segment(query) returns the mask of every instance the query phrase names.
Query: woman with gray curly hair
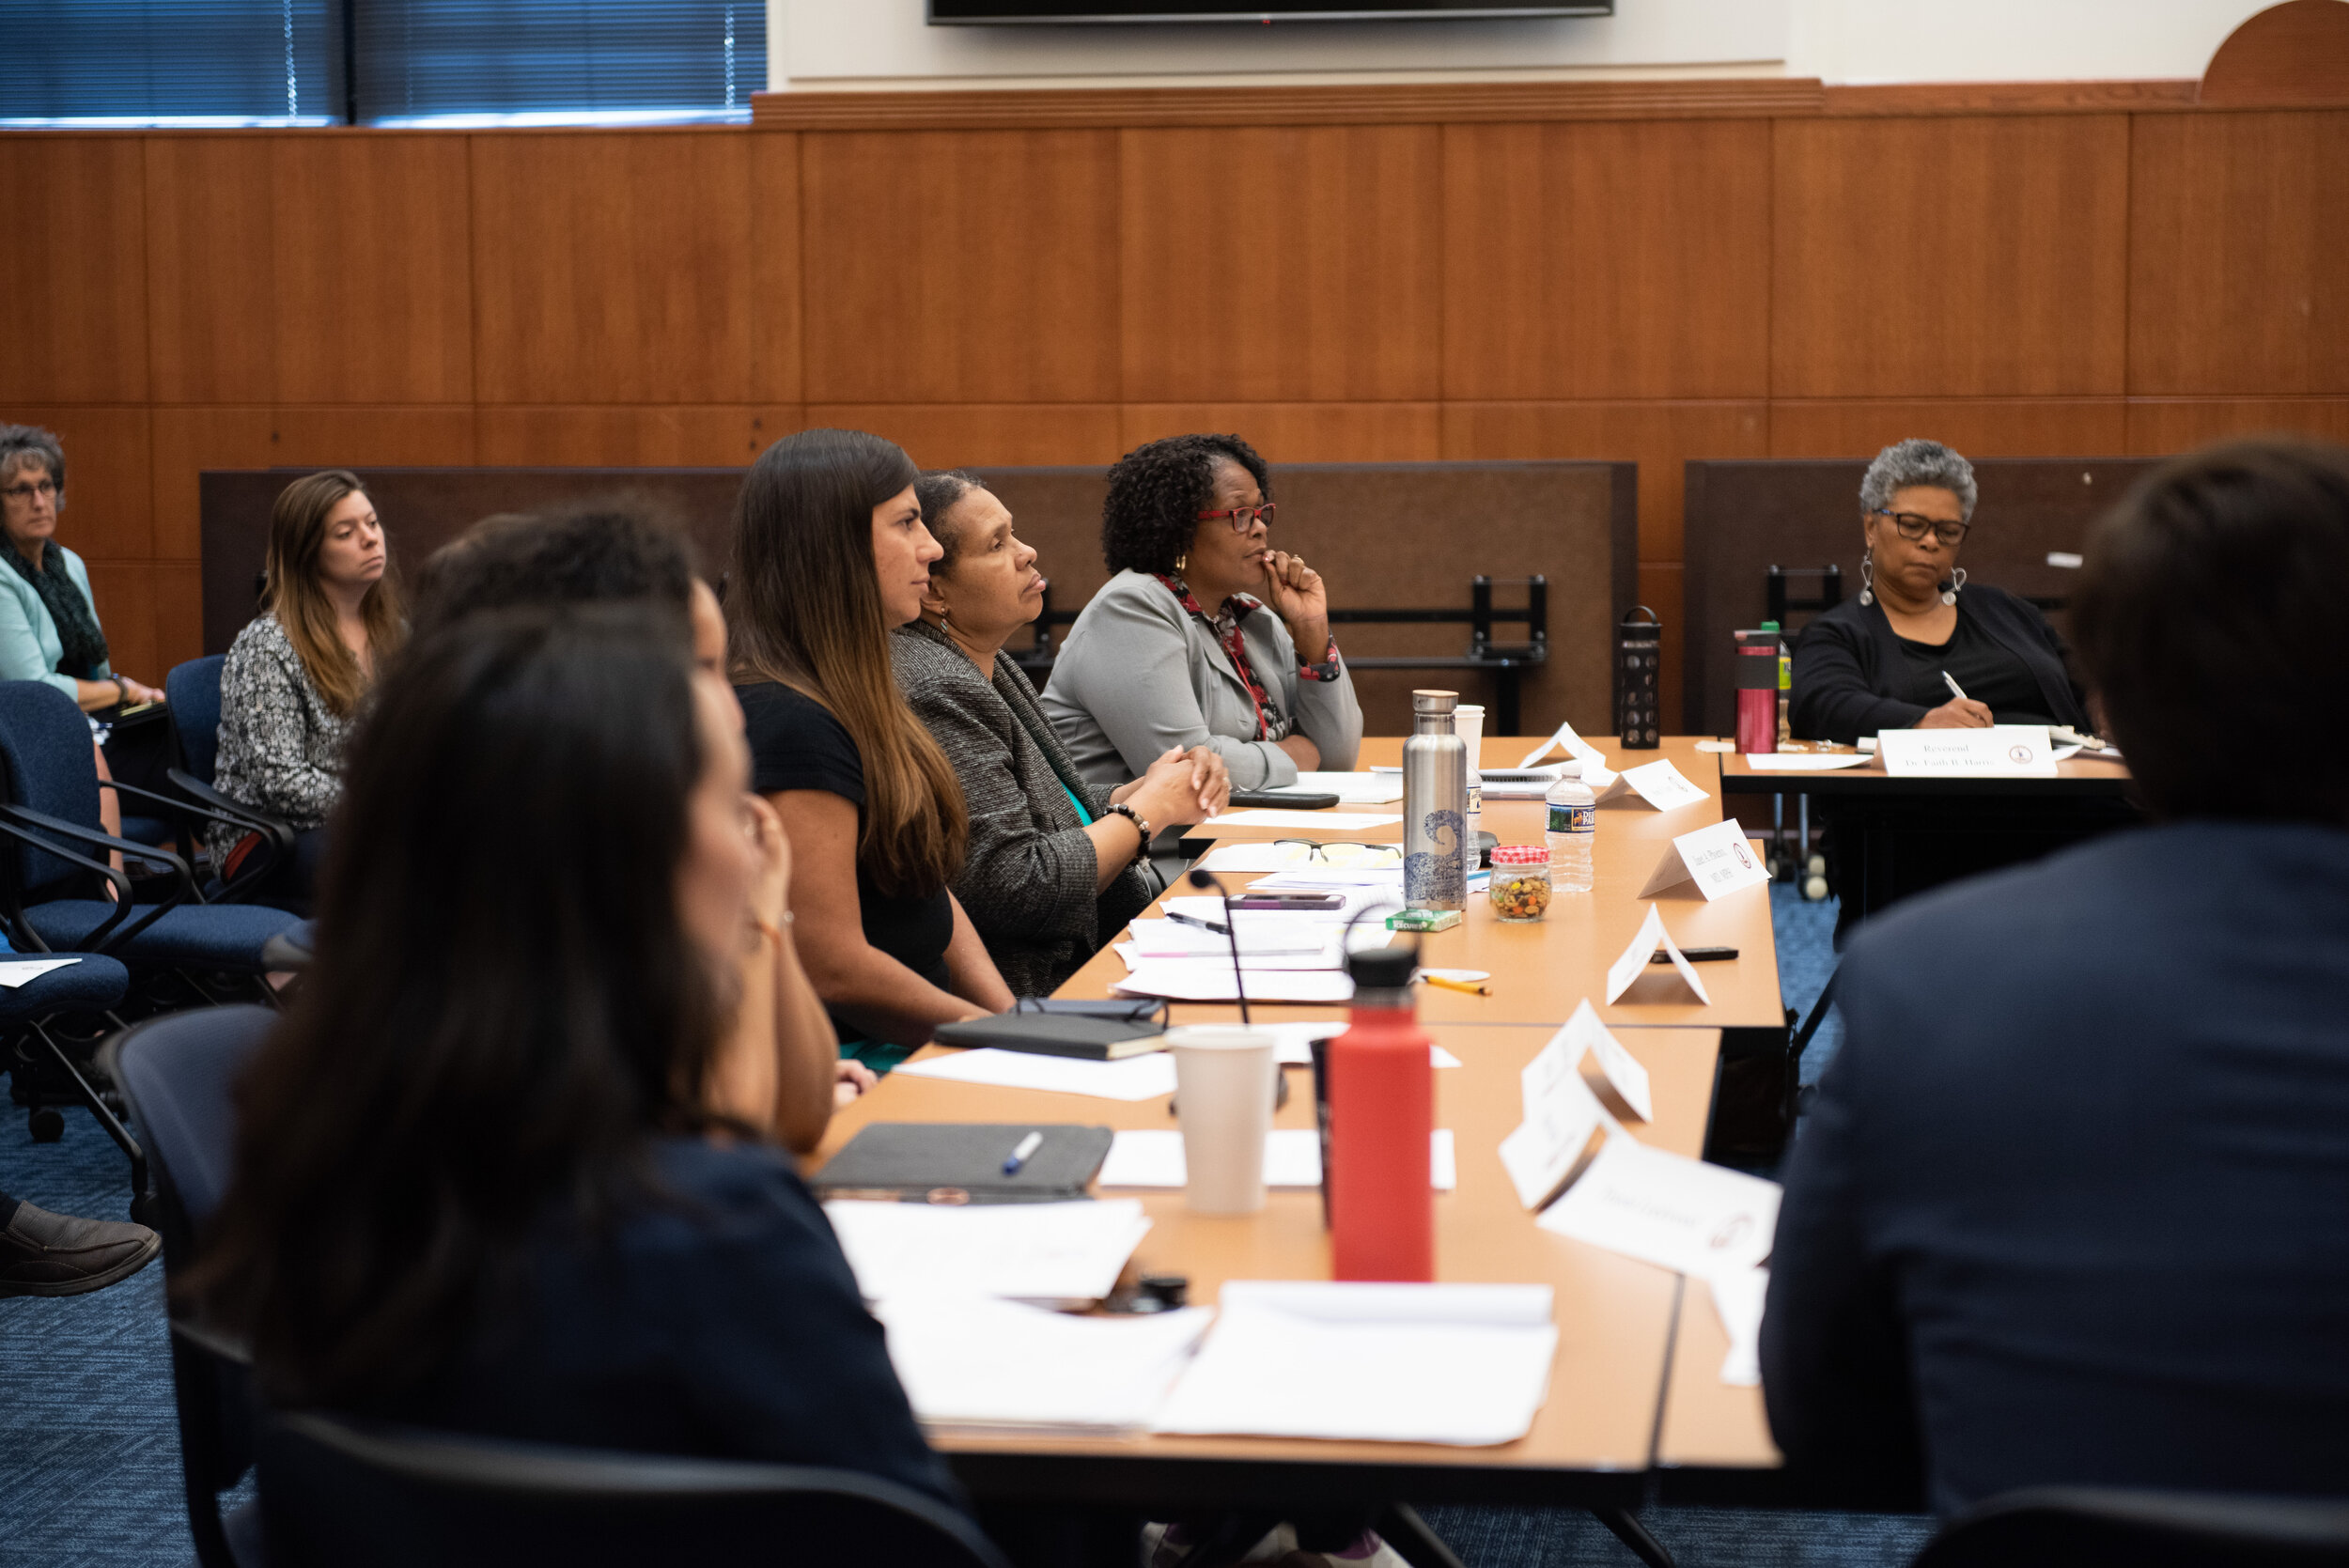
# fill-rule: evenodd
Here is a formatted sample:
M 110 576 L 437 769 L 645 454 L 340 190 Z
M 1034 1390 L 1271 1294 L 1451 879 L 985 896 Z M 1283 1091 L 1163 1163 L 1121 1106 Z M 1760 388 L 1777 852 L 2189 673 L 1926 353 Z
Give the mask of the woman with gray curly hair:
M 1885 729 L 1988 726 L 1995 723 L 2090 725 L 2083 691 L 2071 675 L 2064 644 L 2034 606 L 2015 596 L 1986 584 L 1970 584 L 1957 562 L 1978 496 L 1972 467 L 1965 458 L 1938 442 L 1912 438 L 1885 447 L 1871 463 L 1859 489 L 1865 552 L 1860 596 L 1816 618 L 1797 642 L 1793 657 L 1789 725 L 1797 737 L 1850 743 Z

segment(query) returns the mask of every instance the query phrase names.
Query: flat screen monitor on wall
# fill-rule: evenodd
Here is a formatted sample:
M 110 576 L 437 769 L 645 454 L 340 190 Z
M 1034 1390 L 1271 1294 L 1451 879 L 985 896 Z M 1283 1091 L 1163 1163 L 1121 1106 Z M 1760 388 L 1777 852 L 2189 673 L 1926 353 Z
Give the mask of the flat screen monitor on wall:
M 1254 5 L 1237 0 L 928 0 L 928 22 L 937 25 L 1124 23 L 1208 22 L 1260 23 L 1295 21 L 1476 19 L 1597 16 L 1613 14 L 1613 0 L 1255 0 Z

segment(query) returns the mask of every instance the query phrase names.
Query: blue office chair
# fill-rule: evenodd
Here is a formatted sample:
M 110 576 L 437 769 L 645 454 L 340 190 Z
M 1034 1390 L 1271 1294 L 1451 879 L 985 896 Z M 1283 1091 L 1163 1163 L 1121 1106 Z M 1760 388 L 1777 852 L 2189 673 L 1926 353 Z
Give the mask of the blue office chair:
M 77 960 L 15 987 L 0 987 L 0 1035 L 19 1098 L 27 1108 L 30 1135 L 35 1142 L 55 1142 L 65 1132 L 61 1103 L 82 1103 L 132 1162 L 132 1218 L 148 1223 L 142 1200 L 148 1186 L 145 1153 L 81 1068 L 95 1043 L 120 1024 L 112 1011 L 127 993 L 131 978 L 121 963 L 89 954 L 58 955 Z
M 2076 1568 L 2084 1564 L 2127 1564 L 2129 1568 L 2311 1568 L 2349 1564 L 2349 1501 L 2074 1487 L 2019 1489 L 1986 1500 L 1950 1520 L 1916 1558 L 1912 1568 Z
M 243 976 L 254 994 L 268 999 L 261 948 L 297 918 L 288 912 L 257 906 L 206 905 L 197 893 L 188 863 L 177 854 L 107 835 L 100 829 L 98 782 L 86 722 L 70 698 L 39 681 L 0 682 L 0 765 L 5 765 L 7 800 L 0 810 L 0 909 L 10 943 L 23 952 L 86 951 L 120 959 L 140 980 L 169 974 L 205 1001 L 225 1001 L 217 976 Z M 170 884 L 157 902 L 137 904 L 131 878 L 101 858 L 111 851 L 168 872 L 146 880 Z M 198 809 L 117 784 L 116 788 L 185 812 Z M 114 901 L 96 895 L 110 884 Z
M 263 836 L 261 843 L 246 854 L 234 877 L 223 877 L 215 866 L 204 886 L 204 896 L 209 903 L 242 903 L 291 851 L 295 833 L 289 825 L 275 816 L 225 796 L 214 787 L 222 706 L 221 683 L 226 656 L 212 655 L 181 663 L 166 674 L 165 689 L 176 763 L 165 775 L 186 802 L 213 816 L 232 820 Z M 194 867 L 200 848 L 182 816 L 178 843 L 182 859 Z
M 234 1083 L 276 1020 L 268 1009 L 248 1005 L 184 1012 L 148 1020 L 113 1037 L 100 1053 L 100 1063 L 115 1079 L 149 1152 L 156 1192 L 149 1223 L 163 1237 L 166 1279 L 176 1282 L 193 1261 L 196 1235 L 225 1197 L 232 1177 L 235 1139 Z M 219 1497 L 239 1483 L 253 1463 L 253 1400 L 244 1348 L 207 1325 L 176 1298 L 171 1308 L 172 1367 L 189 1524 L 201 1568 L 257 1568 L 260 1560 L 260 1515 L 252 1502 L 224 1516 Z
M 259 1491 L 270 1568 L 508 1568 L 517 1563 L 562 1563 L 567 1568 L 633 1568 L 652 1562 L 769 1561 L 885 1568 L 1008 1568 L 1002 1555 L 970 1520 L 931 1498 L 879 1477 L 835 1469 L 564 1449 L 440 1434 L 290 1412 L 266 1421 L 257 1439 Z

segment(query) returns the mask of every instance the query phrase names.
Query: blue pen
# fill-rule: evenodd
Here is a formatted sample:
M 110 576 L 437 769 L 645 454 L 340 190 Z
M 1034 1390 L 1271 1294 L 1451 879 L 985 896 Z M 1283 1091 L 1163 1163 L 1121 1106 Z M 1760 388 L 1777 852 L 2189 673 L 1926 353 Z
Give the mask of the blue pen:
M 1040 1131 L 1032 1131 L 1022 1139 L 1002 1167 L 1004 1175 L 1016 1174 L 1042 1143 L 1042 1135 Z

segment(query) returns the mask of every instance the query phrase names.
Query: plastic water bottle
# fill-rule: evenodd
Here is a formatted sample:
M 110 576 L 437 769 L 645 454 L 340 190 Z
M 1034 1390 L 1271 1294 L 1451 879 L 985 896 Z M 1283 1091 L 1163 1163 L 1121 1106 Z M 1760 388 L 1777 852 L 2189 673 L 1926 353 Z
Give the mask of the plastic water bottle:
M 1595 835 L 1595 799 L 1590 788 L 1581 782 L 1581 764 L 1570 759 L 1561 766 L 1561 776 L 1546 794 L 1547 831 L 1553 891 L 1559 893 L 1590 892 L 1594 884 L 1593 845 Z

